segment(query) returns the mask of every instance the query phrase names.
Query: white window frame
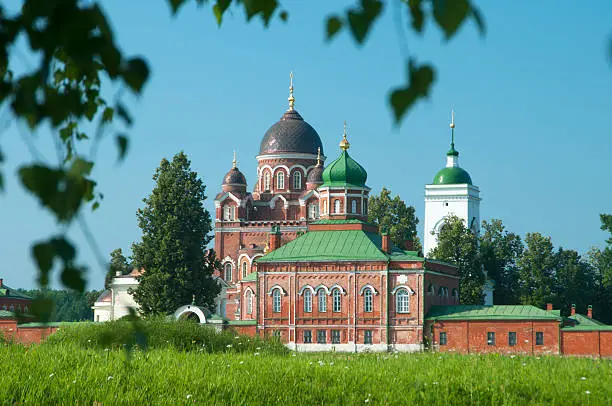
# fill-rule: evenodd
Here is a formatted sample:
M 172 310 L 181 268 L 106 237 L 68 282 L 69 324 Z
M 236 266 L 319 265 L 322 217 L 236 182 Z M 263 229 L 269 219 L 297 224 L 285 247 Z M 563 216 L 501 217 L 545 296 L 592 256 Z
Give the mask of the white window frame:
M 296 190 L 301 190 L 302 186 L 302 175 L 300 171 L 298 170 L 296 170 L 293 174 L 293 189 Z
M 242 279 L 246 278 L 246 277 L 248 274 L 248 264 L 246 260 L 242 262 Z
M 335 199 L 334 202 L 334 212 L 335 214 L 339 214 L 341 209 L 341 204 L 340 199 Z
M 280 313 L 281 311 L 281 293 L 280 289 L 276 288 L 272 293 L 272 309 L 274 313 Z
M 341 292 L 339 288 L 335 288 L 332 292 L 333 312 L 341 312 L 342 308 L 342 303 Z
M 407 289 L 402 288 L 396 292 L 395 296 L 396 308 L 396 313 L 402 313 L 402 314 L 410 312 L 410 294 Z
M 227 282 L 232 282 L 233 271 L 231 262 L 228 262 L 224 264 L 224 268 L 223 279 Z M 228 275 L 228 271 L 229 273 L 229 278 Z
M 324 199 L 323 202 L 323 214 L 327 214 L 328 207 L 328 203 L 327 199 Z
M 263 183 L 263 191 L 269 191 L 270 189 L 271 177 L 270 172 L 266 171 L 264 172 Z
M 246 295 L 246 314 L 248 315 L 252 315 L 253 311 L 253 294 L 251 290 L 250 289 L 246 291 L 245 297 Z
M 223 220 L 228 221 L 233 221 L 234 219 L 234 206 L 228 204 L 224 206 L 223 211 Z
M 314 203 L 310 203 L 308 207 L 308 218 L 311 219 L 315 219 L 319 218 L 319 212 L 318 208 L 319 208 L 318 204 Z
M 318 308 L 319 312 L 326 312 L 327 310 L 327 295 L 323 289 L 320 289 L 317 294 L 318 300 Z
M 351 202 L 351 213 L 356 214 L 357 212 L 357 202 L 354 198 Z
M 312 312 L 312 292 L 308 289 L 307 288 L 304 292 L 303 297 L 303 304 L 304 312 L 308 313 Z
M 364 303 L 363 301 L 363 306 L 364 312 L 373 312 L 373 293 L 371 289 L 365 289 L 363 293 Z
M 276 189 L 278 190 L 285 189 L 285 175 L 283 171 L 282 170 L 276 173 Z

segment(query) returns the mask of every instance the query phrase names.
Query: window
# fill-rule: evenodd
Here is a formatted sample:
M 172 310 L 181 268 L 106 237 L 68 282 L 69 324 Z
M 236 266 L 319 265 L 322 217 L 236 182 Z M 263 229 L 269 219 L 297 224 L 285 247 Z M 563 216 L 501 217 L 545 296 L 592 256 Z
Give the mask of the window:
M 429 284 L 428 288 L 427 293 L 431 295 L 435 293 L 435 288 L 433 284 Z
M 324 290 L 320 289 L 318 292 L 318 306 L 319 312 L 326 312 L 327 302 L 327 295 L 326 295 Z
M 515 346 L 517 342 L 517 339 L 516 332 L 509 332 L 508 335 L 508 345 L 511 346 Z
M 248 266 L 246 261 L 243 261 L 242 266 L 242 277 L 243 279 L 246 278 L 247 274 L 247 268 Z
M 544 339 L 543 332 L 536 332 L 536 345 L 544 345 Z
M 439 344 L 442 345 L 447 345 L 447 333 L 445 332 L 440 332 L 439 335 Z
M 357 213 L 357 202 L 356 200 L 352 200 L 351 203 L 351 213 Z
M 317 219 L 319 216 L 319 207 L 317 203 L 310 203 L 308 207 L 308 218 L 311 219 Z
M 245 293 L 246 299 L 246 312 L 248 315 L 252 315 L 253 309 L 253 302 L 252 297 L 253 295 L 251 290 L 247 290 L 246 295 Z
M 495 332 L 488 332 L 487 335 L 487 344 L 491 346 L 495 346 Z
M 400 289 L 396 294 L 396 312 L 399 313 L 409 313 L 409 294 L 407 290 L 405 289 Z
M 231 282 L 232 280 L 232 264 L 228 262 L 224 266 L 224 280 L 227 282 Z
M 100 315 L 96 315 L 96 321 L 99 322 L 100 320 Z
M 230 221 L 234 220 L 234 207 L 230 206 L 231 205 L 226 205 L 225 207 L 224 205 L 223 219 L 226 221 Z
M 277 173 L 276 188 L 277 189 L 284 189 L 285 187 L 284 183 L 285 179 L 285 177 L 284 172 L 280 171 Z
M 324 330 L 318 330 L 317 333 L 317 343 L 321 344 L 325 344 L 326 342 L 326 331 Z
M 371 344 L 373 343 L 373 339 L 372 330 L 365 330 L 364 333 L 364 344 Z
M 340 330 L 331 330 L 331 338 L 332 344 L 340 344 Z
M 273 333 L 273 337 L 277 339 L 280 339 L 281 335 L 281 334 L 280 330 L 274 330 Z
M 373 310 L 373 295 L 372 290 L 368 288 L 364 292 L 364 312 L 372 312 Z
M 340 312 L 341 310 L 341 293 L 339 289 L 334 289 L 333 294 L 332 292 L 333 304 L 333 312 Z
M 309 289 L 304 291 L 303 300 L 304 308 L 304 312 L 312 312 L 312 293 Z
M 312 343 L 312 331 L 310 330 L 305 330 L 303 333 L 303 342 L 306 343 Z
M 339 199 L 335 199 L 334 202 L 334 213 L 340 213 L 340 211 L 341 203 Z
M 275 289 L 273 292 L 273 312 L 279 313 L 281 310 L 281 294 L 280 289 Z
M 269 191 L 270 189 L 270 174 L 269 172 L 265 172 L 264 174 L 263 183 L 263 190 L 265 191 Z
M 455 287 L 452 291 L 452 295 L 454 299 L 458 301 L 459 299 L 459 293 L 457 289 Z
M 325 200 L 323 202 L 323 214 L 327 214 L 328 210 L 328 202 L 329 201 Z
M 302 179 L 301 172 L 298 170 L 296 170 L 293 174 L 293 189 L 298 190 L 302 189 L 301 188 Z

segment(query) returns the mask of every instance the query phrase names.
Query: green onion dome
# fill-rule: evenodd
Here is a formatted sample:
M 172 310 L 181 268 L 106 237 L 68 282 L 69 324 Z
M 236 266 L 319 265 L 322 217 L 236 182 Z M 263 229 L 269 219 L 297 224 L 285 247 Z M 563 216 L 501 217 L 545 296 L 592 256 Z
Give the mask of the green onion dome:
M 366 187 L 367 173 L 364 168 L 351 157 L 350 156 L 347 151 L 350 145 L 345 136 L 340 144 L 342 151 L 341 155 L 327 166 L 323 172 L 322 176 L 323 182 L 322 186 L 327 187 L 341 186 L 344 187 Z
M 472 185 L 472 181 L 470 176 L 467 171 L 459 167 L 455 166 L 456 167 L 446 167 L 440 170 L 435 176 L 433 182 L 434 185 L 464 184 Z

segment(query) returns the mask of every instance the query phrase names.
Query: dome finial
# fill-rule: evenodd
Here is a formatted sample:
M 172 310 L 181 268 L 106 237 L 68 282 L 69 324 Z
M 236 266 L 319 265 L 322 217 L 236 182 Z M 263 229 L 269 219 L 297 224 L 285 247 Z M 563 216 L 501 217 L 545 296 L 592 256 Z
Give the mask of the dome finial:
M 317 166 L 321 166 L 321 149 L 319 146 L 317 149 Z
M 350 148 L 350 144 L 347 139 L 347 128 L 346 119 L 344 122 L 343 138 L 339 145 L 340 145 L 340 148 L 344 151 L 348 150 Z
M 292 70 L 290 73 L 290 89 L 289 87 L 290 92 L 288 100 L 289 102 L 289 109 L 290 111 L 294 110 L 294 107 L 295 99 L 293 95 L 293 81 L 294 75 Z
M 451 130 L 451 147 L 448 153 L 446 154 L 449 156 L 456 156 L 459 154 L 458 153 L 455 149 L 454 144 L 454 140 L 455 118 L 454 109 L 451 109 L 451 122 L 450 126 Z
M 235 168 L 237 167 L 236 153 L 235 149 L 233 152 L 233 156 L 232 167 Z

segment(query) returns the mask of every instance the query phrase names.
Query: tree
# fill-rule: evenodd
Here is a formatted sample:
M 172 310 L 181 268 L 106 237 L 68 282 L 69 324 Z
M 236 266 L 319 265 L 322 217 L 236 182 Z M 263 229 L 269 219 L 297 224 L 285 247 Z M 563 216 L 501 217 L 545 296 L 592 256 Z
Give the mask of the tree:
M 519 296 L 521 304 L 530 305 L 542 308 L 553 299 L 554 273 L 556 266 L 556 259 L 551 238 L 542 236 L 540 233 L 527 233 L 525 240 L 526 247 L 518 261 L 519 275 Z
M 595 270 L 588 262 L 584 261 L 576 251 L 560 248 L 555 255 L 555 265 L 552 303 L 561 310 L 564 315 L 568 315 L 570 307 L 573 303 L 580 309 L 586 309 L 588 305 L 592 305 L 596 299 L 596 283 Z
M 105 289 L 109 289 L 111 284 L 112 278 L 118 274 L 123 275 L 130 273 L 132 268 L 125 256 L 123 254 L 121 248 L 117 248 L 110 253 L 110 264 L 109 269 L 105 277 Z
M 217 265 L 204 255 L 207 244 L 212 240 L 210 214 L 204 208 L 203 203 L 206 198 L 204 185 L 195 172 L 191 171 L 190 162 L 184 152 L 174 155 L 173 161 L 162 160 L 153 177 L 156 184 L 151 194 L 143 200 L 145 207 L 137 211 L 138 224 L 142 231 L 142 240 L 132 246 L 134 266 L 145 271 L 138 279 L 140 284 L 133 290 L 134 297 L 144 315 L 165 314 L 175 311 L 178 307 L 192 302 L 192 295 L 195 295 L 198 305 L 212 307 L 214 299 L 220 291 L 220 287 L 212 277 Z
M 88 155 L 82 153 L 90 137 L 95 151 L 100 140 L 111 131 L 121 159 L 126 155 L 129 138 L 125 132 L 132 126 L 132 119 L 120 96 L 126 90 L 134 95 L 141 95 L 149 78 L 149 65 L 143 57 L 129 57 L 123 53 L 101 4 L 76 0 L 24 0 L 20 10 L 8 12 L 0 5 L 0 53 L 0 101 L 8 106 L 13 117 L 26 123 L 33 132 L 41 128 L 50 128 L 57 148 L 57 163 L 46 162 L 29 137 L 24 137 L 33 156 L 34 163 L 21 166 L 18 175 L 22 184 L 50 213 L 62 227 L 58 234 L 33 244 L 32 253 L 39 270 L 38 284 L 46 288 L 55 261 L 61 265 L 60 276 L 64 286 L 82 292 L 85 288 L 85 265 L 77 265 L 77 253 L 74 245 L 65 234 L 69 224 L 77 222 L 86 234 L 90 234 L 81 212 L 87 205 L 93 209 L 99 206 L 102 197 L 90 175 L 95 163 L 95 153 Z M 448 42 L 466 20 L 473 19 L 482 35 L 485 31 L 484 21 L 478 9 L 468 0 L 441 1 L 425 0 L 400 0 L 398 11 L 410 15 L 410 30 L 422 36 L 429 20 L 441 29 Z M 389 101 L 397 124 L 419 100 L 427 97 L 436 78 L 435 68 L 430 64 L 418 62 L 416 56 L 405 52 L 406 82 L 390 92 Z M 361 0 L 343 13 L 328 15 L 324 25 L 327 41 L 331 40 L 342 30 L 348 31 L 358 45 L 362 45 L 387 4 L 392 1 L 374 0 Z M 174 16 L 186 3 L 213 4 L 212 11 L 219 26 L 232 6 L 243 10 L 249 23 L 255 16 L 260 18 L 266 28 L 274 17 L 286 22 L 290 14 L 275 0 L 262 1 L 228 0 L 166 0 Z M 22 38 L 38 62 L 14 73 L 14 54 L 23 52 L 23 47 L 17 45 L 18 38 Z M 102 77 L 109 86 L 119 86 L 120 90 L 111 105 L 100 97 Z M 99 123 L 95 138 L 79 130 L 79 125 L 86 121 Z M 0 171 L 0 191 L 3 191 L 3 177 Z M 117 119 L 121 120 L 124 128 L 116 128 Z M 5 159 L 0 149 L 0 164 Z
M 596 296 L 594 300 L 594 316 L 605 323 L 612 324 L 612 214 L 600 214 L 601 225 L 601 229 L 610 233 L 610 238 L 606 239 L 607 246 L 602 249 L 594 247 L 588 252 L 588 261 L 594 270 L 595 286 Z
M 485 280 L 480 259 L 478 253 L 478 241 L 476 235 L 469 230 L 466 226 L 464 220 L 454 215 L 450 215 L 445 218 L 440 230 L 438 237 L 438 244 L 431 252 L 428 256 L 434 259 L 449 262 L 457 265 L 460 278 L 459 290 L 460 292 L 460 300 L 462 304 L 482 304 L 484 300 L 483 289 Z
M 417 225 L 419 221 L 415 214 L 415 208 L 407 205 L 398 195 L 391 199 L 391 191 L 383 187 L 379 196 L 370 196 L 368 204 L 368 220 L 373 223 L 379 226 L 380 230 L 385 230 L 390 236 L 392 242 L 396 245 L 403 248 L 405 240 L 413 240 L 413 250 L 418 251 L 422 249 L 417 234 Z
M 49 321 L 54 322 L 71 322 L 93 320 L 93 311 L 91 308 L 97 298 L 103 292 L 94 290 L 82 293 L 66 290 L 61 290 L 39 289 L 29 290 L 17 289 L 22 293 L 33 298 L 35 300 L 50 300 L 55 303 L 55 307 L 49 316 Z
M 487 274 L 495 281 L 494 304 L 515 304 L 519 303 L 518 281 L 518 275 L 517 262 L 524 248 L 521 238 L 517 235 L 506 230 L 500 219 L 492 219 L 490 223 L 485 221 L 482 222 L 482 233 L 479 246 L 480 257 Z

